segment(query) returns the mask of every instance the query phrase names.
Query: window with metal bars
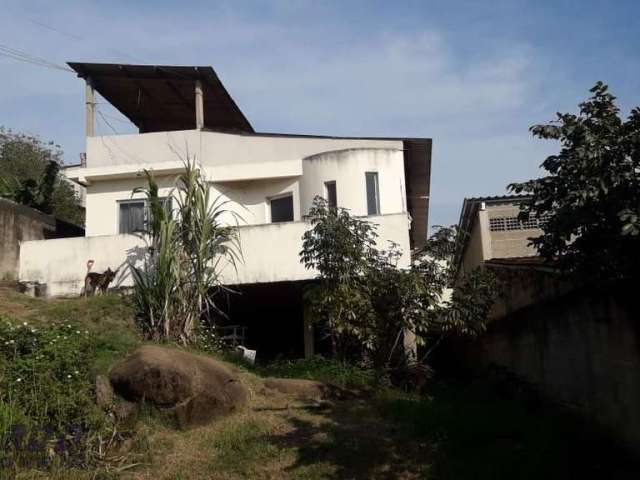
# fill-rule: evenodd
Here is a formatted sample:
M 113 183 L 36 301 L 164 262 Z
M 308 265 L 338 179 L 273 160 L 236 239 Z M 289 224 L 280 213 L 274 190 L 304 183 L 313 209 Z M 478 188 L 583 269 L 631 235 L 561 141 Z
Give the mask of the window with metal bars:
M 544 223 L 544 218 L 538 218 L 532 217 L 525 221 L 521 221 L 516 217 L 498 217 L 498 218 L 489 218 L 490 231 L 508 231 L 519 230 L 536 229 L 541 228 Z

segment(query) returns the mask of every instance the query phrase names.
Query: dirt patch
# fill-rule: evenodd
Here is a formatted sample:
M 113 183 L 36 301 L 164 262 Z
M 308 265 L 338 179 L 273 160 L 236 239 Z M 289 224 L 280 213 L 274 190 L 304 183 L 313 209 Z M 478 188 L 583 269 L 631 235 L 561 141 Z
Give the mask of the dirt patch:
M 278 378 L 266 378 L 263 385 L 266 389 L 289 395 L 302 400 L 345 400 L 359 397 L 362 393 L 344 389 L 334 385 L 312 380 L 300 379 Z

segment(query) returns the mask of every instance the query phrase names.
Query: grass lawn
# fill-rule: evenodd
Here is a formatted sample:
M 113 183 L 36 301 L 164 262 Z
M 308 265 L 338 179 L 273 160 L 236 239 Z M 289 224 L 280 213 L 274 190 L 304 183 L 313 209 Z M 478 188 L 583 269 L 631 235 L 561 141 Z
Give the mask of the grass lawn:
M 500 382 L 479 381 L 472 383 L 436 382 L 429 389 L 428 395 L 421 397 L 390 389 L 379 389 L 367 397 L 326 403 L 305 402 L 264 388 L 262 378 L 268 375 L 335 380 L 346 386 L 362 387 L 370 381 L 368 373 L 315 359 L 251 369 L 234 366 L 250 392 L 250 404 L 241 412 L 206 426 L 178 432 L 151 411 L 144 415 L 127 447 L 128 454 L 119 471 L 55 469 L 47 472 L 23 471 L 16 477 L 22 479 L 106 479 L 111 478 L 169 480 L 206 479 L 472 479 L 639 478 L 634 465 L 609 442 L 568 413 L 527 396 L 500 392 Z M 81 322 L 97 337 L 94 371 L 105 373 L 113 362 L 141 343 L 127 306 L 119 296 L 47 301 L 29 298 L 7 289 L 0 289 L 0 314 L 39 323 L 72 319 Z

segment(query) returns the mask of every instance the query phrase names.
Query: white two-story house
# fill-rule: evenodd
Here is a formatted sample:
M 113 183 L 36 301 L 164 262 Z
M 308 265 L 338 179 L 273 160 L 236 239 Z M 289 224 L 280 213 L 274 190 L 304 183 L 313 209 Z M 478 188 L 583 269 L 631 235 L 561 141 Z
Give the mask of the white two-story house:
M 224 281 L 241 293 L 229 302 L 230 317 L 250 327 L 248 335 L 258 337 L 267 321 L 295 322 L 302 310 L 301 288 L 316 275 L 300 264 L 301 236 L 308 227 L 303 219 L 316 195 L 324 196 L 331 204 L 349 209 L 354 215 L 365 216 L 378 225 L 379 243 L 382 247 L 393 240 L 405 251 L 400 266 L 409 265 L 411 250 L 422 246 L 426 240 L 431 156 L 431 140 L 426 138 L 357 138 L 257 133 L 210 67 L 69 63 L 86 83 L 86 160 L 82 165 L 65 170 L 68 177 L 86 188 L 86 238 L 25 242 L 21 247 L 20 280 L 46 283 L 49 296 L 79 294 L 89 258 L 95 261 L 94 271 L 120 267 L 117 286 L 132 285 L 126 263 L 136 260 L 142 244 L 139 237 L 131 234 L 143 227 L 146 207 L 141 196 L 131 194 L 134 188 L 145 185 L 142 169 L 152 169 L 164 196 L 169 194 L 185 158 L 195 159 L 218 194 L 223 196 L 241 219 L 240 234 L 243 262 L 235 269 L 229 268 L 223 272 Z M 96 91 L 139 128 L 137 134 L 95 136 L 94 126 L 98 112 L 94 96 Z

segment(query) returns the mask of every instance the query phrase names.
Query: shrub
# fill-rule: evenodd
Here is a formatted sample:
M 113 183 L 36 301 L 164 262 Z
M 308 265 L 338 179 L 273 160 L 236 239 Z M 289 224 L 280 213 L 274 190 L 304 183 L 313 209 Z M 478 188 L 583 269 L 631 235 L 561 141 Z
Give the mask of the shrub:
M 99 433 L 107 427 L 106 418 L 93 401 L 93 376 L 91 372 L 94 347 L 92 335 L 72 323 L 60 323 L 41 327 L 24 322 L 20 323 L 0 316 L 0 460 L 4 467 L 13 466 L 45 467 L 53 463 L 83 466 L 89 464 L 92 447 L 96 443 Z

